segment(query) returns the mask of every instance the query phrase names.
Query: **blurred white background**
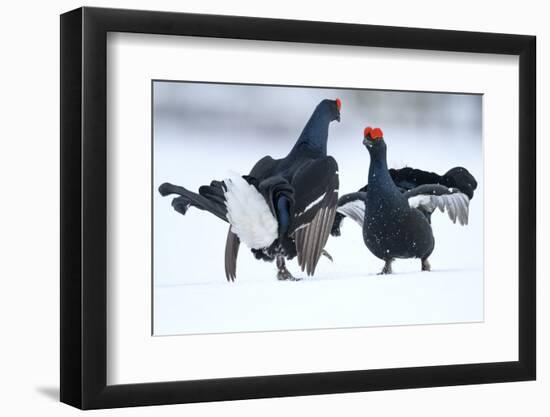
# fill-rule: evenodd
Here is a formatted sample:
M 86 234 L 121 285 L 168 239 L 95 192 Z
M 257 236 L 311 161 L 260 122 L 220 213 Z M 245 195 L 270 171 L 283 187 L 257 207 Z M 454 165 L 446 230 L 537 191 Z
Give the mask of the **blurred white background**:
M 0 208 L 1 247 L 2 251 L 1 276 L 5 285 L 0 306 L 3 334 L 0 363 L 3 373 L 0 388 L 3 394 L 2 414 L 12 416 L 35 414 L 66 416 L 81 415 L 80 411 L 58 403 L 59 269 L 59 181 L 59 105 L 59 14 L 82 5 L 78 0 L 60 0 L 54 3 L 33 1 L 4 3 L 0 40 L 3 52 L 2 78 L 5 82 L 2 91 L 2 129 L 0 175 L 4 190 L 12 191 L 15 184 L 33 184 L 33 200 L 41 203 L 37 206 L 15 196 L 3 199 Z M 550 85 L 542 75 L 549 72 L 550 36 L 545 3 L 532 0 L 496 3 L 467 0 L 453 4 L 433 0 L 372 2 L 368 3 L 346 0 L 331 2 L 283 0 L 266 2 L 248 0 L 185 2 L 170 0 L 89 0 L 86 4 L 92 6 L 117 7 L 319 20 L 478 31 L 537 34 L 538 66 L 539 214 L 550 210 L 549 193 L 543 193 L 543 187 L 550 179 L 550 166 L 539 163 L 550 156 L 549 144 L 540 139 L 550 134 L 548 121 L 543 119 L 550 95 Z M 548 407 L 547 394 L 550 389 L 550 363 L 546 354 L 550 348 L 549 303 L 538 302 L 538 346 L 539 350 L 538 381 L 534 382 L 346 394 L 98 411 L 91 414 L 103 416 L 179 416 L 183 414 L 197 416 L 275 416 L 313 412 L 319 416 L 347 415 L 412 416 L 516 415 L 546 416 Z M 548 264 L 543 262 L 550 243 L 550 219 L 539 215 L 539 301 L 550 298 L 550 286 L 544 278 L 550 274 Z

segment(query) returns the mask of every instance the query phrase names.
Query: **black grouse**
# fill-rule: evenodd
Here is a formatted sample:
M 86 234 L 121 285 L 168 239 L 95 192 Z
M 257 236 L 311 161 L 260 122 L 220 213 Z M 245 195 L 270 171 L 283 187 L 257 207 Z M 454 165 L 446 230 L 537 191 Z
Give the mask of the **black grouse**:
M 257 162 L 248 175 L 219 181 L 212 181 L 210 185 L 200 186 L 198 194 L 179 186 L 165 183 L 158 188 L 162 196 L 173 194 L 180 195 L 171 202 L 174 209 L 184 215 L 191 206 L 210 212 L 230 224 L 225 247 L 225 272 L 228 282 L 236 279 L 236 265 L 238 252 L 241 240 L 249 247 L 256 258 L 268 261 L 276 260 L 278 280 L 296 280 L 285 266 L 285 259 L 297 258 L 301 270 L 312 276 L 322 254 L 329 256 L 324 250 L 333 222 L 338 202 L 338 167 L 334 158 L 326 155 L 329 125 L 334 120 L 340 121 L 341 101 L 325 99 L 318 104 L 295 144 L 287 156 L 278 160 L 266 155 Z
M 454 224 L 457 219 L 462 226 L 468 224 L 469 203 L 477 186 L 476 180 L 465 168 L 455 167 L 442 176 L 433 173 L 411 168 L 405 168 L 398 170 L 388 170 L 386 158 L 387 147 L 381 129 L 366 127 L 363 142 L 369 152 L 371 161 L 369 167 L 368 184 L 357 192 L 344 195 L 339 199 L 336 217 L 331 233 L 336 236 L 340 235 L 341 222 L 346 215 L 361 225 L 366 246 L 376 256 L 386 262 L 380 274 L 392 274 L 392 263 L 395 258 L 420 258 L 423 272 L 431 270 L 428 258 L 434 249 L 434 239 L 431 226 L 431 215 L 435 209 L 446 210 Z

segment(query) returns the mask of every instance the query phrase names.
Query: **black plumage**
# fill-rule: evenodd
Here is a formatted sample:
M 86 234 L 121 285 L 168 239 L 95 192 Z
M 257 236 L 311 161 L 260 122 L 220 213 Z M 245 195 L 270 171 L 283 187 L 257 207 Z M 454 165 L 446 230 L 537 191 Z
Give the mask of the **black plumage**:
M 191 206 L 207 211 L 230 224 L 225 248 L 225 270 L 227 279 L 233 281 L 236 276 L 236 262 L 241 240 L 247 244 L 256 258 L 268 261 L 276 260 L 278 271 L 277 277 L 281 280 L 295 280 L 285 266 L 285 260 L 296 257 L 302 270 L 312 276 L 322 254 L 335 216 L 338 198 L 338 166 L 333 157 L 327 155 L 327 145 L 329 125 L 334 120 L 340 120 L 340 100 L 325 99 L 318 104 L 288 156 L 277 160 L 268 155 L 259 160 L 247 176 L 221 181 L 212 181 L 210 185 L 200 186 L 198 194 L 179 186 L 165 183 L 158 188 L 161 195 L 177 194 L 172 203 L 173 209 L 184 215 Z
M 447 212 L 452 221 L 464 225 L 468 223 L 469 203 L 477 186 L 476 180 L 465 168 L 455 167 L 442 176 L 434 173 L 411 168 L 405 168 L 398 170 L 388 170 L 386 159 L 387 148 L 380 129 L 366 128 L 363 142 L 370 154 L 368 184 L 357 192 L 342 196 L 339 200 L 337 212 L 331 233 L 336 236 L 340 235 L 341 223 L 344 217 L 349 217 L 363 227 L 363 238 L 368 249 L 376 256 L 386 262 L 381 273 L 392 273 L 391 264 L 395 258 L 421 258 L 422 270 L 430 270 L 428 259 L 434 248 L 434 239 L 431 224 L 431 215 L 436 208 Z
M 403 191 L 407 191 L 424 184 L 439 184 L 448 188 L 454 188 L 458 189 L 470 199 L 473 198 L 474 192 L 477 187 L 477 182 L 474 177 L 470 174 L 468 170 L 462 167 L 454 167 L 448 171 L 443 175 L 439 175 L 435 173 L 409 167 L 398 169 L 389 169 L 389 174 L 396 185 Z

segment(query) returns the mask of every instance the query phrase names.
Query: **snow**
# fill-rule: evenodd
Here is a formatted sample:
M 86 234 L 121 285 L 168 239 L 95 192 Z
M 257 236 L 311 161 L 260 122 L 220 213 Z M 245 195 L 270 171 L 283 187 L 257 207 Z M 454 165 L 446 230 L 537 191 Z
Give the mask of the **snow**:
M 327 273 L 330 268 L 325 266 L 323 277 L 310 278 L 295 282 L 277 282 L 272 270 L 268 280 L 246 281 L 233 284 L 223 283 L 211 283 L 158 287 L 155 291 L 155 334 L 164 335 L 229 332 L 354 327 L 469 322 L 480 321 L 483 307 L 482 291 L 479 285 L 482 280 L 481 270 L 439 270 L 432 272 L 402 272 L 390 276 L 350 273 L 342 273 L 332 277 Z M 322 263 L 331 262 L 325 259 Z
M 155 117 L 155 128 L 153 194 L 154 216 L 154 335 L 162 335 L 237 332 L 474 322 L 483 320 L 483 177 L 481 143 L 481 129 L 471 129 L 464 135 L 468 111 L 460 107 L 450 129 L 433 122 L 425 115 L 418 120 L 423 126 L 421 139 L 410 133 L 415 131 L 408 123 L 381 116 L 372 120 L 352 105 L 356 92 L 311 90 L 313 94 L 291 100 L 292 92 L 283 91 L 277 102 L 289 104 L 275 112 L 271 100 L 259 100 L 252 109 L 256 117 L 267 107 L 266 116 L 275 125 L 294 126 L 294 132 L 289 134 L 287 130 L 241 129 L 241 123 L 235 122 L 231 128 L 203 124 L 197 129 L 192 119 L 177 117 Z M 224 248 L 228 225 L 210 214 L 191 208 L 184 217 L 170 207 L 171 198 L 162 198 L 156 190 L 162 182 L 168 181 L 196 191 L 200 185 L 226 178 L 230 172 L 246 173 L 262 156 L 283 157 L 292 146 L 313 108 L 322 97 L 342 98 L 342 123 L 331 124 L 328 149 L 339 163 L 340 195 L 356 191 L 366 183 L 369 163 L 368 153 L 362 144 L 362 130 L 367 124 L 383 127 L 388 148 L 388 164 L 405 161 L 406 165 L 442 173 L 457 165 L 466 167 L 478 180 L 479 186 L 470 205 L 469 226 L 461 226 L 450 221 L 446 213 L 435 212 L 432 218 L 435 240 L 435 250 L 430 258 L 431 272 L 420 272 L 420 260 L 396 260 L 393 264 L 394 275 L 378 276 L 384 262 L 372 255 L 364 245 L 360 228 L 351 219 L 344 219 L 341 237 L 330 237 L 325 248 L 334 258 L 333 264 L 325 257 L 321 258 L 314 277 L 301 273 L 295 260 L 287 262 L 288 270 L 304 280 L 296 282 L 277 282 L 275 265 L 254 259 L 248 248 L 241 244 L 235 283 L 227 283 L 224 271 Z M 450 103 L 456 107 L 460 101 L 454 96 Z

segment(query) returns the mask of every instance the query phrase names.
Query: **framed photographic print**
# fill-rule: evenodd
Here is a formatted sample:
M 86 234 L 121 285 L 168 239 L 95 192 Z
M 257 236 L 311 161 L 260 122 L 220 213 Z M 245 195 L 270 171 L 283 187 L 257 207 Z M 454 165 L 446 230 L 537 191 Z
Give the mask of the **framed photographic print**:
M 84 409 L 530 380 L 536 376 L 535 255 L 535 37 L 529 36 L 129 10 L 82 8 L 61 15 L 61 401 Z

